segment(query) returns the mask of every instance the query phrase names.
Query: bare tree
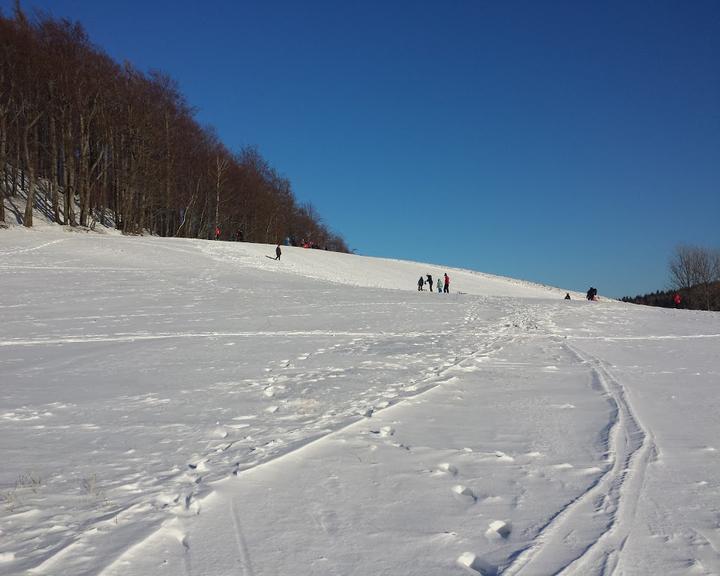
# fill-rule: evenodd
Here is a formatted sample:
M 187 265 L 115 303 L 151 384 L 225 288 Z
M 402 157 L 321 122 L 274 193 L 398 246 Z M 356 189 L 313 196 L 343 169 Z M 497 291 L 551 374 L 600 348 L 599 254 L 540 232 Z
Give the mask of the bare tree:
M 669 264 L 672 285 L 675 289 L 683 291 L 693 300 L 697 301 L 696 305 L 701 301 L 705 309 L 711 310 L 711 300 L 714 284 L 720 281 L 720 251 L 693 246 L 682 245 L 675 248 L 675 252 L 671 258 Z
M 220 148 L 216 154 L 214 167 L 215 171 L 215 190 L 216 194 L 215 203 L 215 217 L 214 222 L 215 230 L 218 230 L 220 223 L 220 215 L 221 193 L 225 184 L 226 177 L 225 176 L 227 170 L 230 163 L 230 157 L 224 149 Z
M 695 278 L 694 267 L 694 255 L 696 247 L 681 245 L 677 246 L 669 262 L 669 267 L 671 279 L 671 283 L 674 289 L 681 290 L 690 290 L 694 283 Z

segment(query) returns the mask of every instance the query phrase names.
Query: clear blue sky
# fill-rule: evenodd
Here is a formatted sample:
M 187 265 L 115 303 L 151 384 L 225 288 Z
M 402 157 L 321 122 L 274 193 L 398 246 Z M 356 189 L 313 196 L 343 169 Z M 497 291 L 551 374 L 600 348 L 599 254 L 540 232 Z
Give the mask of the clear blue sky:
M 361 254 L 436 262 L 581 290 L 596 285 L 601 296 L 633 295 L 667 287 L 667 260 L 678 243 L 720 248 L 720 2 L 716 0 L 588 1 L 330 1 L 172 1 L 24 0 L 27 13 L 35 7 L 82 23 L 95 43 L 118 61 L 128 60 L 141 69 L 160 69 L 176 79 L 202 124 L 213 126 L 230 150 L 252 144 L 292 185 L 298 201 L 312 201 L 327 224 Z M 13 2 L 0 0 L 6 14 Z

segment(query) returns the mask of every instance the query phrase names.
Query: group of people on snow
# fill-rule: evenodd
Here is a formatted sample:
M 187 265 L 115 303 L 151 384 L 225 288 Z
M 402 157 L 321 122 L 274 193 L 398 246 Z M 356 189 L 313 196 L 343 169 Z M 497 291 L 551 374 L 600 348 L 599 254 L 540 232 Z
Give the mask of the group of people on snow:
M 442 280 L 439 276 L 437 279 L 437 283 L 436 285 L 438 293 L 449 293 L 450 278 L 445 272 Z M 434 288 L 433 278 L 431 274 L 427 274 L 426 277 L 420 276 L 418 282 L 418 291 L 423 291 L 425 285 L 427 284 L 429 291 L 433 292 Z

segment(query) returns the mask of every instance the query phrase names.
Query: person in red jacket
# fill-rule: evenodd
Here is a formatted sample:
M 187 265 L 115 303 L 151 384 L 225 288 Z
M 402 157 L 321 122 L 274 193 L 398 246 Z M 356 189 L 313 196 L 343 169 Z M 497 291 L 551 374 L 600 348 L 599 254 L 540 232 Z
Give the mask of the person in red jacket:
M 446 272 L 444 275 L 444 285 L 443 292 L 445 293 L 449 293 L 449 287 L 450 281 L 449 277 Z
M 673 300 L 674 303 L 676 308 L 680 306 L 681 302 L 681 297 L 679 293 L 675 293 Z

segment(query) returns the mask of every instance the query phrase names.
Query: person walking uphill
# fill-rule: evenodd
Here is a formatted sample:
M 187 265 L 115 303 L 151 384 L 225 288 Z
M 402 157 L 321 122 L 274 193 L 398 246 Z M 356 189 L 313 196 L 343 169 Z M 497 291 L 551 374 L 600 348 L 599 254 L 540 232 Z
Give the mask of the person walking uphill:
M 450 281 L 449 277 L 445 272 L 444 277 L 444 285 L 443 292 L 445 293 L 449 293 L 449 287 Z
M 278 244 L 276 248 L 276 260 L 280 260 L 282 252 L 281 249 L 280 245 Z

